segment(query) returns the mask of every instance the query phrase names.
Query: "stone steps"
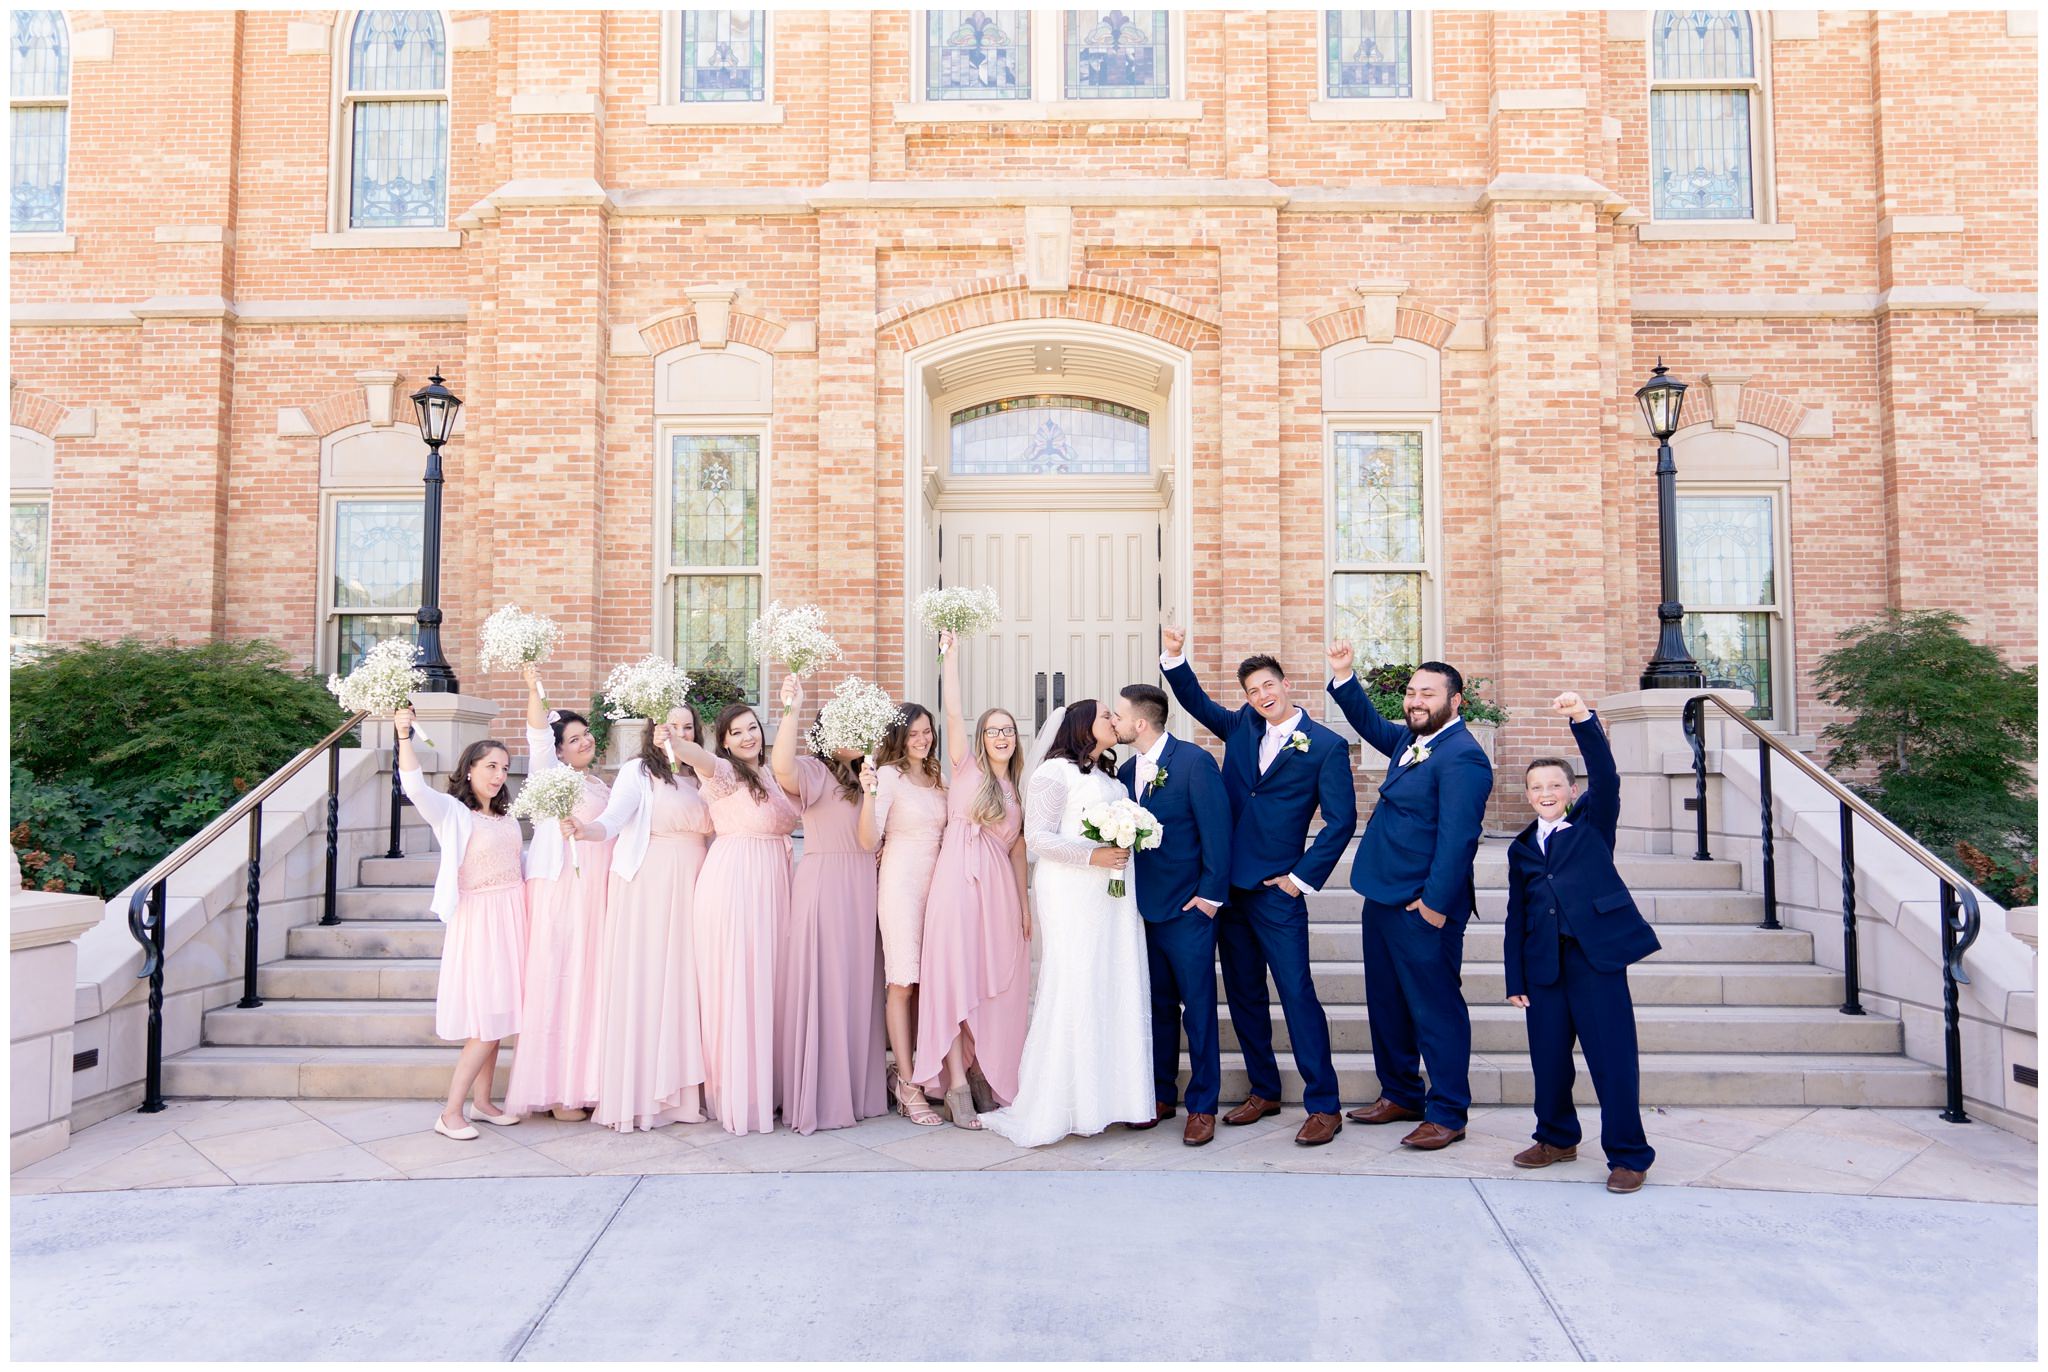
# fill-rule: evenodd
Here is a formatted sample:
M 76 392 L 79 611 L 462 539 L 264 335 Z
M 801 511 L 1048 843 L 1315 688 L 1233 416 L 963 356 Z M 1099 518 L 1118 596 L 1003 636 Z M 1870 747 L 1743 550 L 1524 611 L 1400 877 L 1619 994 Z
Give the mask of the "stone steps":
M 1941 1103 L 1942 1083 L 1938 1070 L 1898 1057 L 1794 1053 L 1777 1055 L 1677 1053 L 1644 1055 L 1642 1066 L 1642 1100 L 1647 1106 L 1770 1105 L 1933 1107 Z M 453 1047 L 289 1047 L 202 1046 L 165 1061 L 165 1092 L 181 1097 L 441 1098 L 459 1050 Z M 1475 1105 L 1526 1105 L 1534 1098 L 1527 1054 L 1474 1052 L 1470 1075 Z M 1348 1051 L 1334 1056 L 1344 1104 L 1363 1104 L 1378 1094 L 1369 1054 Z M 1224 1057 L 1222 1093 L 1225 1102 L 1241 1099 L 1249 1088 L 1239 1056 Z M 1289 1057 L 1280 1055 L 1284 1096 L 1298 1102 L 1302 1083 Z M 1582 1059 L 1574 1096 L 1587 1106 L 1596 1102 Z M 509 1071 L 509 1054 L 501 1056 L 497 1076 L 501 1091 Z

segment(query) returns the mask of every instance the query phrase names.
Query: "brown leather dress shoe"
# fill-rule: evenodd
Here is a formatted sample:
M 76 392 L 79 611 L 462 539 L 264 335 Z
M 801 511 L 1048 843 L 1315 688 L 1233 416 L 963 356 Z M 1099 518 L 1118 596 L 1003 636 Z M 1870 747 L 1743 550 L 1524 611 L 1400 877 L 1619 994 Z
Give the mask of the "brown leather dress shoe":
M 1336 1112 L 1309 1114 L 1297 1134 L 1295 1141 L 1299 1146 L 1319 1146 L 1331 1142 L 1342 1127 L 1342 1119 Z
M 1614 1167 L 1611 1171 L 1606 1186 L 1609 1191 L 1618 1194 L 1629 1194 L 1640 1190 L 1645 1183 L 1646 1172 L 1619 1167 Z
M 1216 1116 L 1212 1114 L 1190 1112 L 1183 1133 L 1183 1142 L 1188 1146 L 1201 1146 L 1213 1140 L 1216 1129 Z
M 1349 1110 L 1347 1117 L 1355 1122 L 1370 1125 L 1377 1125 L 1401 1121 L 1420 1121 L 1423 1117 L 1423 1112 L 1400 1106 L 1382 1097 L 1367 1106 Z
M 1253 1095 L 1248 1097 L 1241 1105 L 1224 1115 L 1223 1124 L 1234 1126 L 1247 1125 L 1260 1119 L 1279 1114 L 1281 1109 L 1280 1103 Z
M 1513 1163 L 1517 1168 L 1536 1169 L 1558 1163 L 1576 1160 L 1577 1146 L 1561 1148 L 1539 1142 L 1514 1156 Z
M 1125 1125 L 1127 1129 L 1141 1131 L 1155 1128 L 1159 1122 L 1175 1117 L 1177 1110 L 1173 1105 L 1155 1102 L 1155 1116 L 1152 1120 L 1129 1122 Z
M 1426 1121 L 1401 1140 L 1401 1145 L 1424 1151 L 1433 1151 L 1441 1149 L 1465 1137 L 1465 1129 L 1452 1130 L 1437 1123 Z

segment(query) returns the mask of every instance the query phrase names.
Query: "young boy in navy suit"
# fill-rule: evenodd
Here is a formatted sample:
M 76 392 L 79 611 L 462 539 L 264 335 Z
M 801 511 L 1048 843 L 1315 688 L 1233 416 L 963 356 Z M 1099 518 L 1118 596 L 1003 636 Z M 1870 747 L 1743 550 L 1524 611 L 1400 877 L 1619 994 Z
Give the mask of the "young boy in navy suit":
M 1575 1038 L 1584 1052 L 1601 1110 L 1601 1142 L 1610 1170 L 1607 1189 L 1626 1194 L 1639 1190 L 1655 1155 L 1645 1136 L 1640 1115 L 1637 1034 L 1625 969 L 1661 947 L 1617 872 L 1613 853 L 1620 809 L 1620 778 L 1602 726 L 1577 693 L 1567 692 L 1554 699 L 1553 708 L 1568 719 L 1586 768 L 1588 788 L 1576 802 L 1572 763 L 1559 757 L 1538 758 L 1525 769 L 1526 794 L 1536 816 L 1509 848 L 1509 893 L 1503 946 L 1507 1000 L 1526 1010 L 1537 1120 L 1533 1145 L 1512 1159 L 1519 1168 L 1538 1168 L 1575 1159 L 1582 1132 L 1572 1100 Z

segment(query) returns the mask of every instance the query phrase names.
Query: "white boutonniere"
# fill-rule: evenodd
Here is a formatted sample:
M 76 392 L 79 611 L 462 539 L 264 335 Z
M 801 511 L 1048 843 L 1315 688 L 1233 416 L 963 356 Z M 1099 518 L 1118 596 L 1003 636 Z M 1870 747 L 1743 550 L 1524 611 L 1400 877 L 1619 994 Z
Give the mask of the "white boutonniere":
M 1287 746 L 1299 753 L 1305 753 L 1309 750 L 1310 742 L 1308 735 L 1303 731 L 1297 730 L 1292 733 L 1287 741 Z
M 1431 749 L 1420 742 L 1412 743 L 1402 759 L 1402 765 L 1417 765 L 1427 760 L 1431 753 Z
M 1155 793 L 1163 787 L 1168 777 L 1168 772 L 1166 768 L 1158 767 L 1147 786 L 1147 794 Z

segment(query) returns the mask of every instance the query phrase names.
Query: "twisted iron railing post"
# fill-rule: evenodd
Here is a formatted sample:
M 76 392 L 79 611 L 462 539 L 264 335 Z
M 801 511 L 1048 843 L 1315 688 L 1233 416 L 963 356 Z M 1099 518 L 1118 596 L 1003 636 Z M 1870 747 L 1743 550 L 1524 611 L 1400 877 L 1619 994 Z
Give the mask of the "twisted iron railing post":
M 1862 1015 L 1866 1012 L 1860 1003 L 1859 951 L 1856 912 L 1856 891 L 1853 813 L 1847 805 L 1840 805 L 1841 886 L 1845 987 L 1845 998 L 1840 1012 L 1846 1015 Z
M 247 868 L 244 967 L 244 991 L 238 1006 L 245 1009 L 260 1007 L 263 1003 L 257 993 L 260 933 L 260 906 L 262 823 L 262 808 L 259 803 L 249 813 L 249 854 Z
M 1711 861 L 1708 833 L 1707 771 L 1704 738 L 1705 709 L 1702 699 L 1695 698 L 1688 701 L 1681 714 L 1681 724 L 1691 749 L 1695 782 L 1696 838 L 1695 861 Z
M 1774 822 L 1771 776 L 1771 754 L 1767 739 L 1758 735 L 1759 799 L 1761 819 L 1763 920 L 1760 927 L 1769 931 L 1782 928 L 1778 918 L 1776 885 Z
M 399 772 L 399 751 L 395 728 L 391 754 L 391 784 L 388 850 L 385 855 L 389 860 L 404 857 L 401 841 L 401 810 L 404 800 Z
M 1974 893 L 1967 888 L 1960 888 L 1962 910 L 1958 911 L 1958 888 L 1943 880 L 1940 907 L 1944 985 L 1944 1043 L 1947 1104 L 1939 1117 L 1954 1124 L 1971 1122 L 1964 1107 L 1961 1055 L 1960 1014 L 1960 985 L 1970 982 L 1961 965 L 1961 956 L 1975 940 L 1980 930 L 1980 915 Z
M 340 745 L 338 741 L 329 747 L 328 791 L 326 805 L 325 864 L 322 925 L 339 924 L 337 906 L 340 759 Z
M 137 887 L 130 898 L 128 921 L 131 933 L 144 950 L 145 963 L 139 975 L 149 980 L 145 1067 L 145 1094 L 140 1113 L 157 1113 L 166 1109 L 162 1089 L 163 983 L 168 877 L 163 877 L 150 887 Z

